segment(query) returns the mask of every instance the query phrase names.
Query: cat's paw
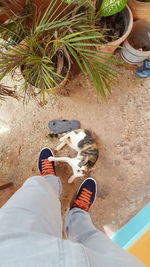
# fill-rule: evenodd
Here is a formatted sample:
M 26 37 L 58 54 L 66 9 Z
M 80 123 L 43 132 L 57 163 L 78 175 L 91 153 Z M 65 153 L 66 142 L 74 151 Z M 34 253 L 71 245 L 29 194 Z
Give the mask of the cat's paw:
M 60 143 L 55 149 L 57 151 L 61 150 L 62 147 Z
M 48 157 L 48 159 L 49 161 L 53 161 L 54 157 L 52 156 L 50 157 Z
M 59 140 L 60 142 L 65 141 L 63 140 L 65 139 L 63 135 L 60 139 L 59 137 Z
M 69 185 L 70 184 L 74 181 L 75 178 L 69 178 L 68 181 Z

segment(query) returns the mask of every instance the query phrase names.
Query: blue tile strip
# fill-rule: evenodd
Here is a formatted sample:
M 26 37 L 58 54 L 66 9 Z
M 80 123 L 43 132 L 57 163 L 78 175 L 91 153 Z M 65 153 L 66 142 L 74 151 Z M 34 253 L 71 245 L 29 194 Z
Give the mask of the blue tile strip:
M 125 249 L 129 248 L 140 236 L 150 228 L 150 203 L 149 203 L 139 212 L 125 225 L 112 236 L 112 240 L 121 247 Z

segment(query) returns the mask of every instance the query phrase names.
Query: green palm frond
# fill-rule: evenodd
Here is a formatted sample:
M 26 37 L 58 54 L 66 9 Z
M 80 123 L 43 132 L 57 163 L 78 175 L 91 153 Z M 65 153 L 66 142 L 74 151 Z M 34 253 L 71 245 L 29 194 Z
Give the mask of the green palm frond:
M 57 72 L 56 64 L 59 64 L 55 58 L 58 52 L 63 49 L 66 49 L 70 55 L 77 63 L 82 72 L 85 74 L 87 73 L 91 81 L 95 87 L 98 98 L 102 97 L 105 98 L 111 92 L 110 83 L 116 79 L 117 73 L 113 64 L 122 64 L 113 58 L 109 58 L 107 53 L 96 50 L 96 46 L 100 47 L 104 45 L 102 42 L 105 36 L 95 25 L 95 21 L 89 19 L 90 15 L 93 11 L 92 7 L 90 11 L 86 8 L 82 13 L 83 1 L 80 5 L 73 2 L 61 9 L 63 1 L 52 0 L 49 5 L 43 16 L 35 14 L 34 23 L 30 31 L 27 32 L 24 24 L 20 21 L 20 26 L 25 30 L 24 41 L 19 46 L 16 41 L 16 47 L 11 46 L 6 42 L 2 43 L 3 48 L 0 57 L 0 80 L 11 71 L 21 68 L 24 79 L 24 83 L 22 89 L 27 96 L 36 95 L 36 87 L 39 88 L 38 92 L 43 102 L 45 102 L 46 94 L 52 93 L 57 86 L 65 79 L 65 75 Z
M 91 30 L 93 31 L 86 31 L 73 34 L 66 36 L 60 40 L 67 48 L 74 59 L 75 59 L 79 66 L 82 72 L 87 72 L 94 86 L 95 86 L 98 97 L 100 96 L 105 97 L 107 96 L 107 93 L 110 93 L 110 87 L 108 82 L 113 81 L 114 81 L 117 75 L 117 72 L 114 67 L 107 63 L 118 64 L 123 64 L 118 61 L 112 58 L 106 57 L 109 54 L 100 51 L 96 51 L 95 46 L 96 45 L 95 41 L 99 41 L 98 47 L 99 46 L 101 46 L 100 41 L 102 35 L 98 34 L 96 30 Z M 94 43 L 93 45 L 93 41 L 94 39 Z
M 59 30 L 63 29 L 64 32 L 69 26 L 72 32 L 76 27 L 82 28 L 84 31 L 84 27 L 88 27 L 89 29 L 90 25 L 89 17 L 92 11 L 94 15 L 94 9 L 91 5 L 90 6 L 88 1 L 80 1 L 80 5 L 76 0 L 73 4 L 67 4 L 64 9 L 63 2 L 63 1 L 52 0 L 49 5 L 42 18 L 40 18 L 40 16 L 36 18 L 35 23 L 34 34 L 38 34 L 42 33 L 46 31 L 50 31 Z M 86 16 L 84 12 L 78 13 L 78 11 L 83 5 L 88 6 L 87 12 Z M 92 24 L 91 27 L 93 27 L 94 20 L 94 16 L 93 16 L 92 20 Z

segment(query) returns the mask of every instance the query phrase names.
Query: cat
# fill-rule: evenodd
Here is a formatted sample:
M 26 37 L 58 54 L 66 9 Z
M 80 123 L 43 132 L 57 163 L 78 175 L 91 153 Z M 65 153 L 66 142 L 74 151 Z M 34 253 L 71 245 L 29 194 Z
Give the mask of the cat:
M 72 148 L 77 151 L 77 156 L 73 158 L 67 157 L 49 157 L 48 159 L 51 161 L 59 161 L 66 162 L 71 166 L 73 171 L 73 175 L 69 178 L 68 183 L 72 183 L 73 182 L 75 178 L 84 176 L 84 175 L 88 173 L 89 171 L 94 165 L 98 158 L 98 148 L 96 143 L 92 137 L 90 132 L 87 130 L 82 129 L 78 129 L 67 133 L 59 139 L 60 143 L 56 149 L 58 151 L 62 149 L 66 144 L 70 146 Z

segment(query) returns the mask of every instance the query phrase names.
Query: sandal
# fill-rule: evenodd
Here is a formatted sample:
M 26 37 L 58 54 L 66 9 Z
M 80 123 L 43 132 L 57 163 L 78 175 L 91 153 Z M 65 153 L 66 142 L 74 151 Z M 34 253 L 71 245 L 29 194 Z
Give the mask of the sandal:
M 148 59 L 146 59 L 141 67 L 139 67 L 136 71 L 136 75 L 140 78 L 146 78 L 150 76 L 150 58 Z
M 51 120 L 53 121 L 49 121 L 48 126 L 48 127 L 52 133 L 57 134 L 68 132 L 73 130 L 81 128 L 80 122 L 75 120 L 67 121 L 69 120 Z

